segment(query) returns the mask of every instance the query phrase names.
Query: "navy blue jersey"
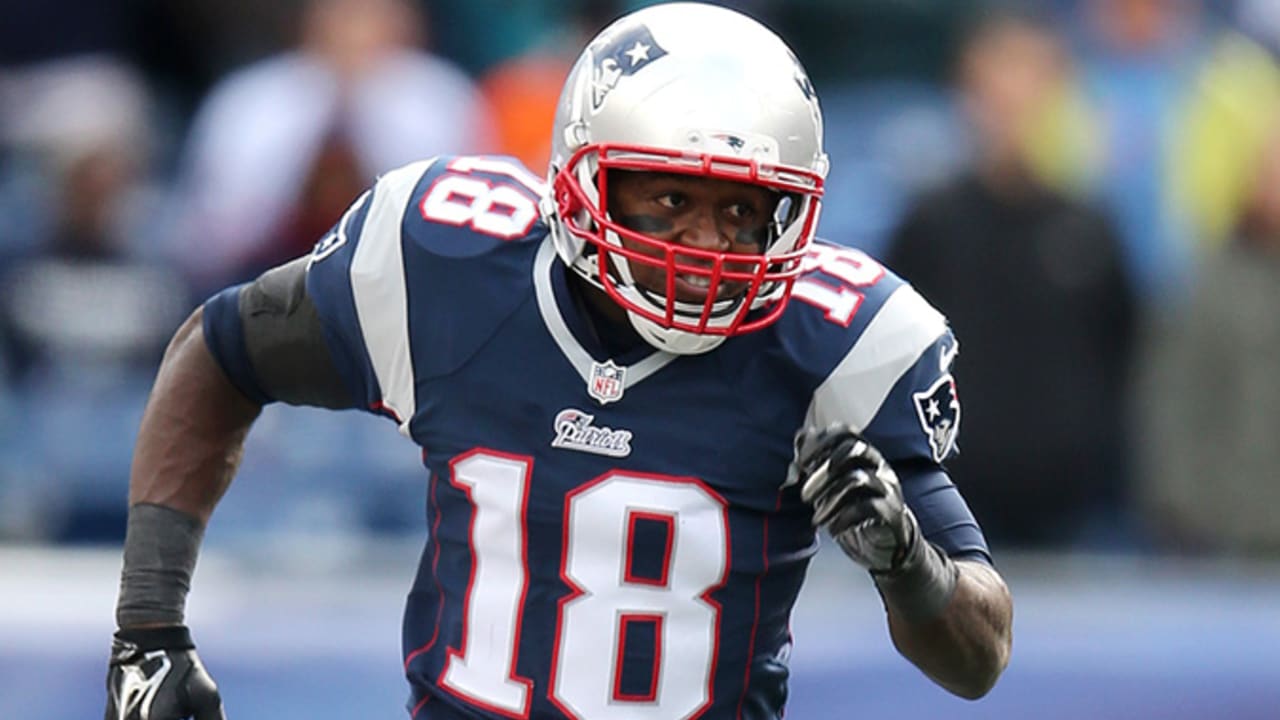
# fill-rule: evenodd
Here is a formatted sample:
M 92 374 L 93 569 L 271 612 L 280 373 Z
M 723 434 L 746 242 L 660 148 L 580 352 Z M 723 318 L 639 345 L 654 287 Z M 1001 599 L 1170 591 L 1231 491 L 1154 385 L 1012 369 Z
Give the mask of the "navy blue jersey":
M 312 255 L 306 281 L 336 364 L 361 406 L 391 418 L 422 447 L 426 467 L 428 539 L 405 613 L 403 647 L 414 718 L 781 718 L 785 697 L 790 613 L 817 542 L 810 513 L 789 473 L 797 431 L 843 421 L 857 428 L 895 464 L 915 468 L 925 495 L 903 482 L 927 536 L 953 554 L 984 554 L 986 545 L 962 502 L 960 518 L 936 497 L 955 492 L 938 465 L 953 451 L 961 413 L 950 368 L 957 347 L 944 318 L 904 282 L 858 251 L 817 243 L 781 321 L 764 330 L 731 339 L 705 355 L 675 356 L 644 347 L 609 358 L 570 293 L 567 269 L 557 256 L 535 206 L 543 190 L 537 178 L 507 159 L 459 157 L 419 163 L 390 172 L 357 201 Z

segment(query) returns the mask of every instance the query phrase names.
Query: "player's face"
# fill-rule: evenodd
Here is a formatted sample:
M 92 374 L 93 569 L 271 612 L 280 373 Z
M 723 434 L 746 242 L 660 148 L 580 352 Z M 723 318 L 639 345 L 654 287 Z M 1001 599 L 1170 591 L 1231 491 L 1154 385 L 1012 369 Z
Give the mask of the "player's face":
M 732 254 L 762 254 L 770 235 L 768 229 L 776 201 L 775 193 L 759 186 L 718 179 L 667 173 L 612 171 L 608 178 L 608 213 L 622 226 L 663 242 L 702 251 Z M 706 301 L 709 285 L 708 277 L 677 272 L 674 284 L 676 297 L 679 301 L 700 303 Z M 631 261 L 630 269 L 637 284 L 651 291 L 665 294 L 667 285 L 666 271 L 661 262 L 654 265 Z M 746 291 L 747 282 L 725 280 L 716 290 L 719 299 L 736 297 Z M 660 260 L 663 256 L 663 248 L 623 238 L 623 245 L 629 249 Z M 705 258 L 676 252 L 676 263 L 709 268 L 712 262 Z M 725 270 L 749 271 L 751 266 L 726 262 Z

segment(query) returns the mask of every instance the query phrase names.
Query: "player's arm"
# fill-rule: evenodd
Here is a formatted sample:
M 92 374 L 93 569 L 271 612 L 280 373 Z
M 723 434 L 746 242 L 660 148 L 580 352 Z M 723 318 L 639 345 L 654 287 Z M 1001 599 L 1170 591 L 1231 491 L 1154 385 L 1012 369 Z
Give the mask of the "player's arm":
M 960 696 L 977 697 L 989 690 L 1007 664 L 1011 648 L 1012 601 L 1008 588 L 993 565 L 985 540 L 975 518 L 945 470 L 930 460 L 916 459 L 892 464 L 905 500 L 905 513 L 910 513 L 917 523 L 920 540 L 948 558 L 955 566 L 955 584 L 950 598 L 935 617 L 914 614 L 898 597 L 912 592 L 912 587 L 900 588 L 891 577 L 878 580 L 884 594 L 890 632 L 898 650 L 937 682 Z
M 886 605 L 891 636 L 899 652 L 940 685 L 955 694 L 970 699 L 980 698 L 992 688 L 1008 663 L 1011 652 L 1012 600 L 1005 582 L 992 566 L 973 560 L 952 560 L 955 567 L 955 587 L 949 600 L 935 617 L 918 617 L 901 611 L 886 592 Z
M 265 403 L 275 400 L 330 407 L 351 407 L 351 396 L 331 363 L 315 310 L 305 291 L 305 258 L 269 271 L 251 284 L 226 290 L 195 311 L 180 327 L 166 350 L 142 418 L 131 468 L 127 533 L 108 688 L 108 718 L 149 717 L 154 720 L 222 717 L 216 688 L 201 665 L 184 624 L 184 606 L 204 527 L 235 473 L 249 428 Z
M 262 406 L 248 399 L 230 382 L 214 360 L 206 344 L 202 326 L 203 308 L 197 308 L 176 332 L 165 353 L 144 412 L 135 447 L 128 498 L 131 507 L 143 503 L 164 507 L 188 516 L 195 525 L 203 526 L 236 471 L 245 435 Z
M 1011 650 L 1012 601 L 1004 581 L 990 564 L 980 531 L 957 490 L 939 467 L 924 463 L 904 464 L 903 481 L 875 447 L 847 426 L 838 425 L 799 436 L 797 452 L 803 498 L 815 506 L 814 524 L 826 528 L 847 555 L 870 572 L 884 600 L 891 634 L 898 650 L 934 681 L 956 695 L 975 700 L 989 692 L 1006 666 Z

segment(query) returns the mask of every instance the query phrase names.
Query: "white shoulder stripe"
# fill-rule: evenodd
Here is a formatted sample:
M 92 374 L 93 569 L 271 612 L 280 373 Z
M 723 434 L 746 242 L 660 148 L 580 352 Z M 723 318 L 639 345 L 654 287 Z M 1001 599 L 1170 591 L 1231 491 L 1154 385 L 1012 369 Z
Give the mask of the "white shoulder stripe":
M 400 228 L 415 185 L 433 161 L 429 160 L 410 164 L 383 175 L 374 187 L 371 202 L 350 267 L 350 279 L 354 302 L 365 344 L 381 390 L 383 407 L 395 414 L 402 434 L 409 435 L 409 423 L 415 412 L 414 381 L 409 339 L 407 299 Z
M 891 295 L 844 358 L 815 392 L 806 419 L 806 426 L 821 428 L 836 422 L 848 423 L 860 432 L 872 421 L 895 384 L 916 362 L 925 350 L 946 331 L 946 319 L 909 285 L 903 285 Z

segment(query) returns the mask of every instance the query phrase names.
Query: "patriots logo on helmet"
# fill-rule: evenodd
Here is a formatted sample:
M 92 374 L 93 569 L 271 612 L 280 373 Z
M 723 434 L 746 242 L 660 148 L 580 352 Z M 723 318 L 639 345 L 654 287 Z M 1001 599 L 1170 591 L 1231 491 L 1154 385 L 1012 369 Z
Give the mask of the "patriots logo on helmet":
M 646 26 L 638 25 L 610 38 L 602 47 L 594 50 L 595 65 L 592 81 L 593 109 L 599 109 L 608 93 L 614 88 L 622 77 L 630 76 L 667 54 L 666 50 L 659 46 Z
M 953 451 L 958 432 L 960 419 L 960 406 L 953 377 L 947 372 L 927 390 L 913 394 L 914 403 L 921 426 L 927 437 L 933 458 L 936 462 L 940 462 Z
M 813 85 L 807 75 L 802 70 L 797 69 L 795 76 L 795 80 L 806 100 L 813 101 L 816 95 Z
M 714 133 L 709 137 L 726 145 L 736 153 L 740 152 L 747 142 L 741 137 L 728 133 Z

